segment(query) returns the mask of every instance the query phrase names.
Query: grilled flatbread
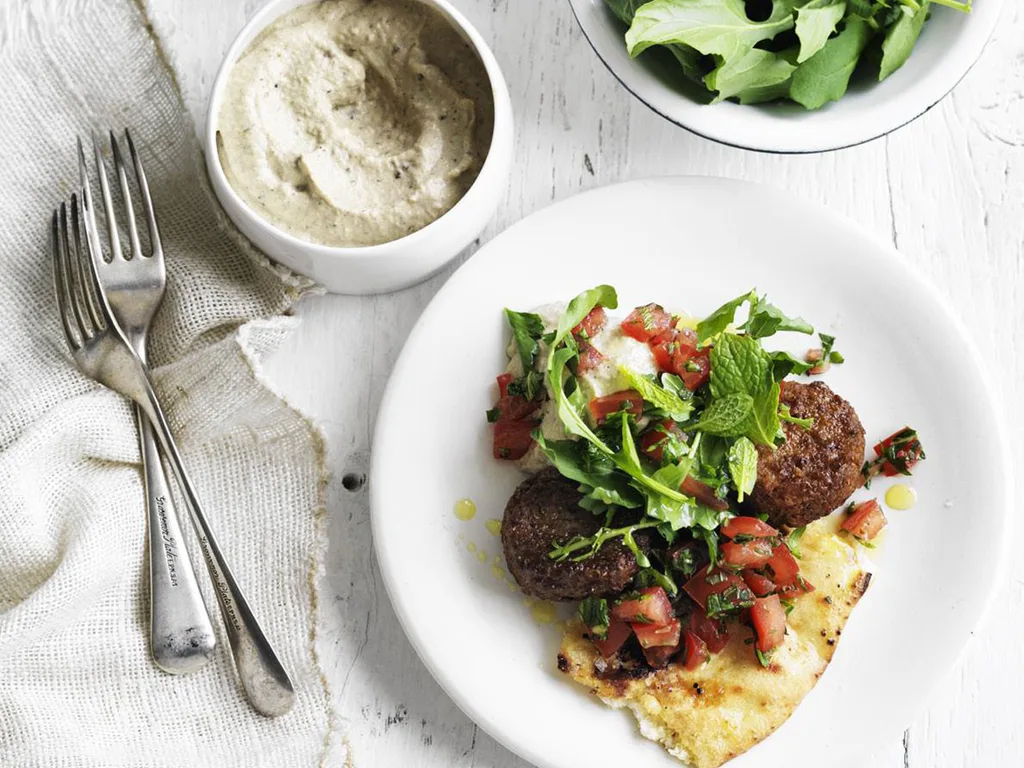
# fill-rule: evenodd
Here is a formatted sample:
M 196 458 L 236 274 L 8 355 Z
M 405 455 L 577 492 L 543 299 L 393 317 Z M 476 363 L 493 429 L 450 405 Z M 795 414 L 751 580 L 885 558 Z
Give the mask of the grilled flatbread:
M 728 645 L 702 668 L 691 672 L 674 663 L 657 672 L 644 665 L 622 667 L 605 662 L 587 637 L 585 625 L 578 621 L 570 622 L 558 657 L 559 669 L 588 688 L 605 703 L 615 708 L 628 708 L 636 715 L 643 736 L 661 743 L 674 756 L 696 768 L 716 768 L 760 742 L 785 722 L 822 674 L 833 655 L 845 623 L 870 582 L 870 574 L 864 570 L 853 547 L 832 533 L 828 519 L 809 525 L 800 543 L 802 574 L 817 590 L 799 598 L 789 618 L 786 642 L 775 651 L 767 668 L 761 666 L 747 641 L 751 633 L 734 625 Z

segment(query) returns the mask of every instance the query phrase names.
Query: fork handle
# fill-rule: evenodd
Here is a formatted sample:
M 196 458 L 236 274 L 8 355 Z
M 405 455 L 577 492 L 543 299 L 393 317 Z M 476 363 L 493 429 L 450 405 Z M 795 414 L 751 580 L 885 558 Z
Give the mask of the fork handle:
M 148 373 L 144 366 L 140 368 L 144 390 L 136 401 L 149 418 L 188 506 L 200 545 L 214 588 L 241 683 L 252 706 L 263 715 L 273 717 L 285 714 L 294 702 L 294 690 L 290 678 L 266 637 L 222 555 L 185 468 Z
M 170 674 L 183 674 L 199 670 L 211 659 L 215 645 L 213 629 L 187 552 L 184 547 L 178 516 L 169 489 L 151 424 L 142 410 L 136 407 L 136 417 L 138 422 L 148 520 L 151 652 L 157 666 Z

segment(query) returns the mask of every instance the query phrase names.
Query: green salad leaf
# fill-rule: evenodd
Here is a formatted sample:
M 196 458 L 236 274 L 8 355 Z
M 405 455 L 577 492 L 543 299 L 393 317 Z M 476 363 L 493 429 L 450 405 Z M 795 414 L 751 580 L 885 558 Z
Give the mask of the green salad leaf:
M 728 465 L 734 488 L 737 492 L 737 501 L 742 502 L 745 495 L 749 495 L 752 491 L 756 482 L 758 455 L 754 443 L 746 437 L 740 437 L 730 447 L 728 455 Z
M 578 614 L 583 623 L 587 627 L 590 634 L 601 639 L 606 638 L 610 622 L 607 600 L 603 598 L 587 597 L 580 604 L 578 608 Z
M 789 97 L 808 109 L 817 109 L 829 102 L 839 100 L 846 92 L 850 79 L 861 56 L 874 33 L 872 27 L 857 15 L 846 18 L 845 27 L 839 35 L 827 41 L 823 47 L 794 72 L 791 83 Z
M 757 300 L 756 292 L 752 290 L 724 304 L 698 323 L 696 329 L 698 340 L 702 343 L 724 332 L 734 321 L 737 310 L 745 303 L 753 302 Z
M 815 331 L 811 325 L 799 317 L 789 318 L 775 306 L 767 301 L 767 297 L 759 297 L 751 308 L 749 317 L 743 327 L 747 334 L 756 339 L 769 337 L 778 332 L 796 332 L 806 334 L 811 334 Z
M 756 48 L 752 48 L 741 56 L 725 59 L 703 79 L 709 90 L 717 92 L 717 96 L 713 99 L 712 103 L 734 98 L 745 104 L 765 102 L 780 98 L 786 95 L 790 78 L 796 67 L 780 54 Z
M 702 414 L 697 426 L 698 429 L 709 434 L 727 437 L 733 437 L 743 435 L 752 416 L 754 408 L 754 398 L 746 392 L 735 392 L 724 396 L 715 398 Z
M 969 14 L 971 0 L 764 0 L 756 5 L 742 0 L 605 0 L 610 9 L 627 27 L 623 41 L 633 58 L 654 46 L 666 46 L 678 61 L 683 78 L 705 90 L 711 103 L 729 99 L 745 104 L 787 99 L 815 110 L 844 96 L 854 72 L 862 61 L 869 62 L 882 81 L 904 65 L 916 46 L 932 5 L 941 5 Z
M 681 422 L 688 419 L 694 408 L 692 401 L 682 399 L 677 392 L 664 387 L 646 376 L 641 375 L 624 366 L 620 366 L 619 371 L 629 384 L 631 388 L 637 391 L 645 401 L 662 411 L 672 419 Z
M 710 388 L 713 399 L 706 413 L 710 412 L 717 402 L 728 399 L 729 403 L 749 402 L 750 410 L 745 422 L 730 434 L 743 434 L 750 438 L 754 443 L 773 446 L 780 431 L 778 412 L 780 388 L 774 379 L 772 361 L 768 354 L 752 336 L 724 333 L 718 339 L 711 351 L 710 359 L 711 365 Z M 746 395 L 737 399 L 736 395 Z
M 799 54 L 797 60 L 798 64 L 805 62 L 823 48 L 830 37 L 835 32 L 837 24 L 845 17 L 847 5 L 845 0 L 812 0 L 797 8 L 795 30 L 800 42 Z
M 746 12 L 746 4 L 741 0 L 652 0 L 637 9 L 625 38 L 629 55 L 635 57 L 651 46 L 673 43 L 686 45 L 706 55 L 717 55 L 727 59 L 740 58 L 761 41 L 772 39 L 781 32 L 791 29 L 795 23 L 789 3 L 783 0 L 773 0 L 773 9 L 769 18 L 762 22 L 751 21 Z
M 929 12 L 930 0 L 921 0 L 920 6 L 916 11 L 905 4 L 900 7 L 900 17 L 887 31 L 881 46 L 883 52 L 878 79 L 881 81 L 886 79 L 905 64 L 911 54 L 922 31 Z
M 533 370 L 536 355 L 539 350 L 539 339 L 544 333 L 544 323 L 539 315 L 532 313 L 523 313 L 515 312 L 506 308 L 504 312 L 509 325 L 512 330 L 513 337 L 522 366 L 524 375 Z

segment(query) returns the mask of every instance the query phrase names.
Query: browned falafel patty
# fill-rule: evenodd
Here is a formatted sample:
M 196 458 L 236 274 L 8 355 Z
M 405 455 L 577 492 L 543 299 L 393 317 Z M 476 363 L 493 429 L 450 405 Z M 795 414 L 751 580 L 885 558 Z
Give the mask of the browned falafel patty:
M 606 542 L 594 556 L 579 562 L 557 562 L 548 556 L 555 543 L 564 544 L 576 535 L 591 536 L 602 526 L 603 518 L 579 507 L 578 483 L 564 478 L 555 468 L 548 468 L 522 482 L 507 503 L 501 528 L 501 538 L 508 569 L 525 594 L 541 599 L 555 601 L 578 601 L 590 596 L 606 596 L 620 593 L 627 587 L 638 569 L 635 557 L 619 538 Z M 636 538 L 638 545 L 645 548 L 646 542 L 639 533 Z
M 789 406 L 791 416 L 814 420 L 810 430 L 788 422 L 782 423 L 786 441 L 773 450 L 767 446 L 758 446 L 757 480 L 748 504 L 757 512 L 767 514 L 772 524 L 799 527 L 827 515 L 846 501 L 860 484 L 865 447 L 864 429 L 853 407 L 821 381 L 809 384 L 783 382 L 780 402 Z

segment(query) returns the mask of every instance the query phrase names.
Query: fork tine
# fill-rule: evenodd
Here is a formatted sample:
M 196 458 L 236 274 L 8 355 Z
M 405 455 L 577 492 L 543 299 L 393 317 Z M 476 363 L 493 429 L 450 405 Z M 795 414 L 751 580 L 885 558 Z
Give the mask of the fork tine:
M 101 195 L 105 211 L 111 255 L 112 260 L 123 256 L 120 246 L 120 242 L 110 189 L 105 170 L 105 165 L 98 136 L 93 131 L 92 135 L 94 152 L 97 169 L 97 175 L 100 183 Z M 91 223 L 95 224 L 95 217 Z M 102 258 L 102 254 L 98 254 Z
M 141 256 L 141 247 L 132 199 L 125 167 L 121 153 L 118 140 L 114 133 L 110 130 L 110 138 L 115 166 L 120 185 L 122 196 L 126 209 L 127 223 L 130 245 L 130 258 L 135 258 Z
M 152 256 L 162 255 L 162 247 L 157 222 L 148 184 L 141 160 L 136 148 L 129 130 L 125 128 L 125 135 L 136 173 L 150 236 Z
M 69 316 L 72 312 L 71 307 L 77 312 L 80 308 L 71 299 L 67 284 L 66 211 L 63 202 L 60 208 L 53 211 L 51 230 L 54 282 L 58 311 L 65 337 L 70 349 L 75 352 L 81 345 L 79 339 L 84 337 L 80 318 L 76 317 L 80 335 L 76 336 L 71 324 Z
M 71 268 L 69 275 L 69 283 L 74 288 L 73 296 L 76 300 L 76 309 L 85 330 L 83 338 L 91 337 L 98 330 L 104 328 L 97 306 L 89 277 L 83 264 L 84 252 L 81 239 L 82 220 L 79 210 L 79 201 L 77 195 L 73 194 L 71 200 L 71 229 L 74 240 L 69 240 L 65 231 L 65 243 Z M 70 247 L 73 241 L 75 248 Z
M 109 304 L 98 273 L 98 265 L 102 259 L 102 252 L 98 246 L 99 240 L 97 233 L 90 231 L 91 223 L 89 217 L 83 216 L 79 224 L 79 208 L 77 199 L 72 195 L 72 214 L 76 224 L 76 235 L 75 240 L 81 262 L 84 262 L 85 281 L 89 288 L 90 310 L 99 322 L 97 327 L 102 330 L 111 327 L 116 327 Z M 83 247 L 80 236 L 82 228 L 84 231 L 85 246 Z

